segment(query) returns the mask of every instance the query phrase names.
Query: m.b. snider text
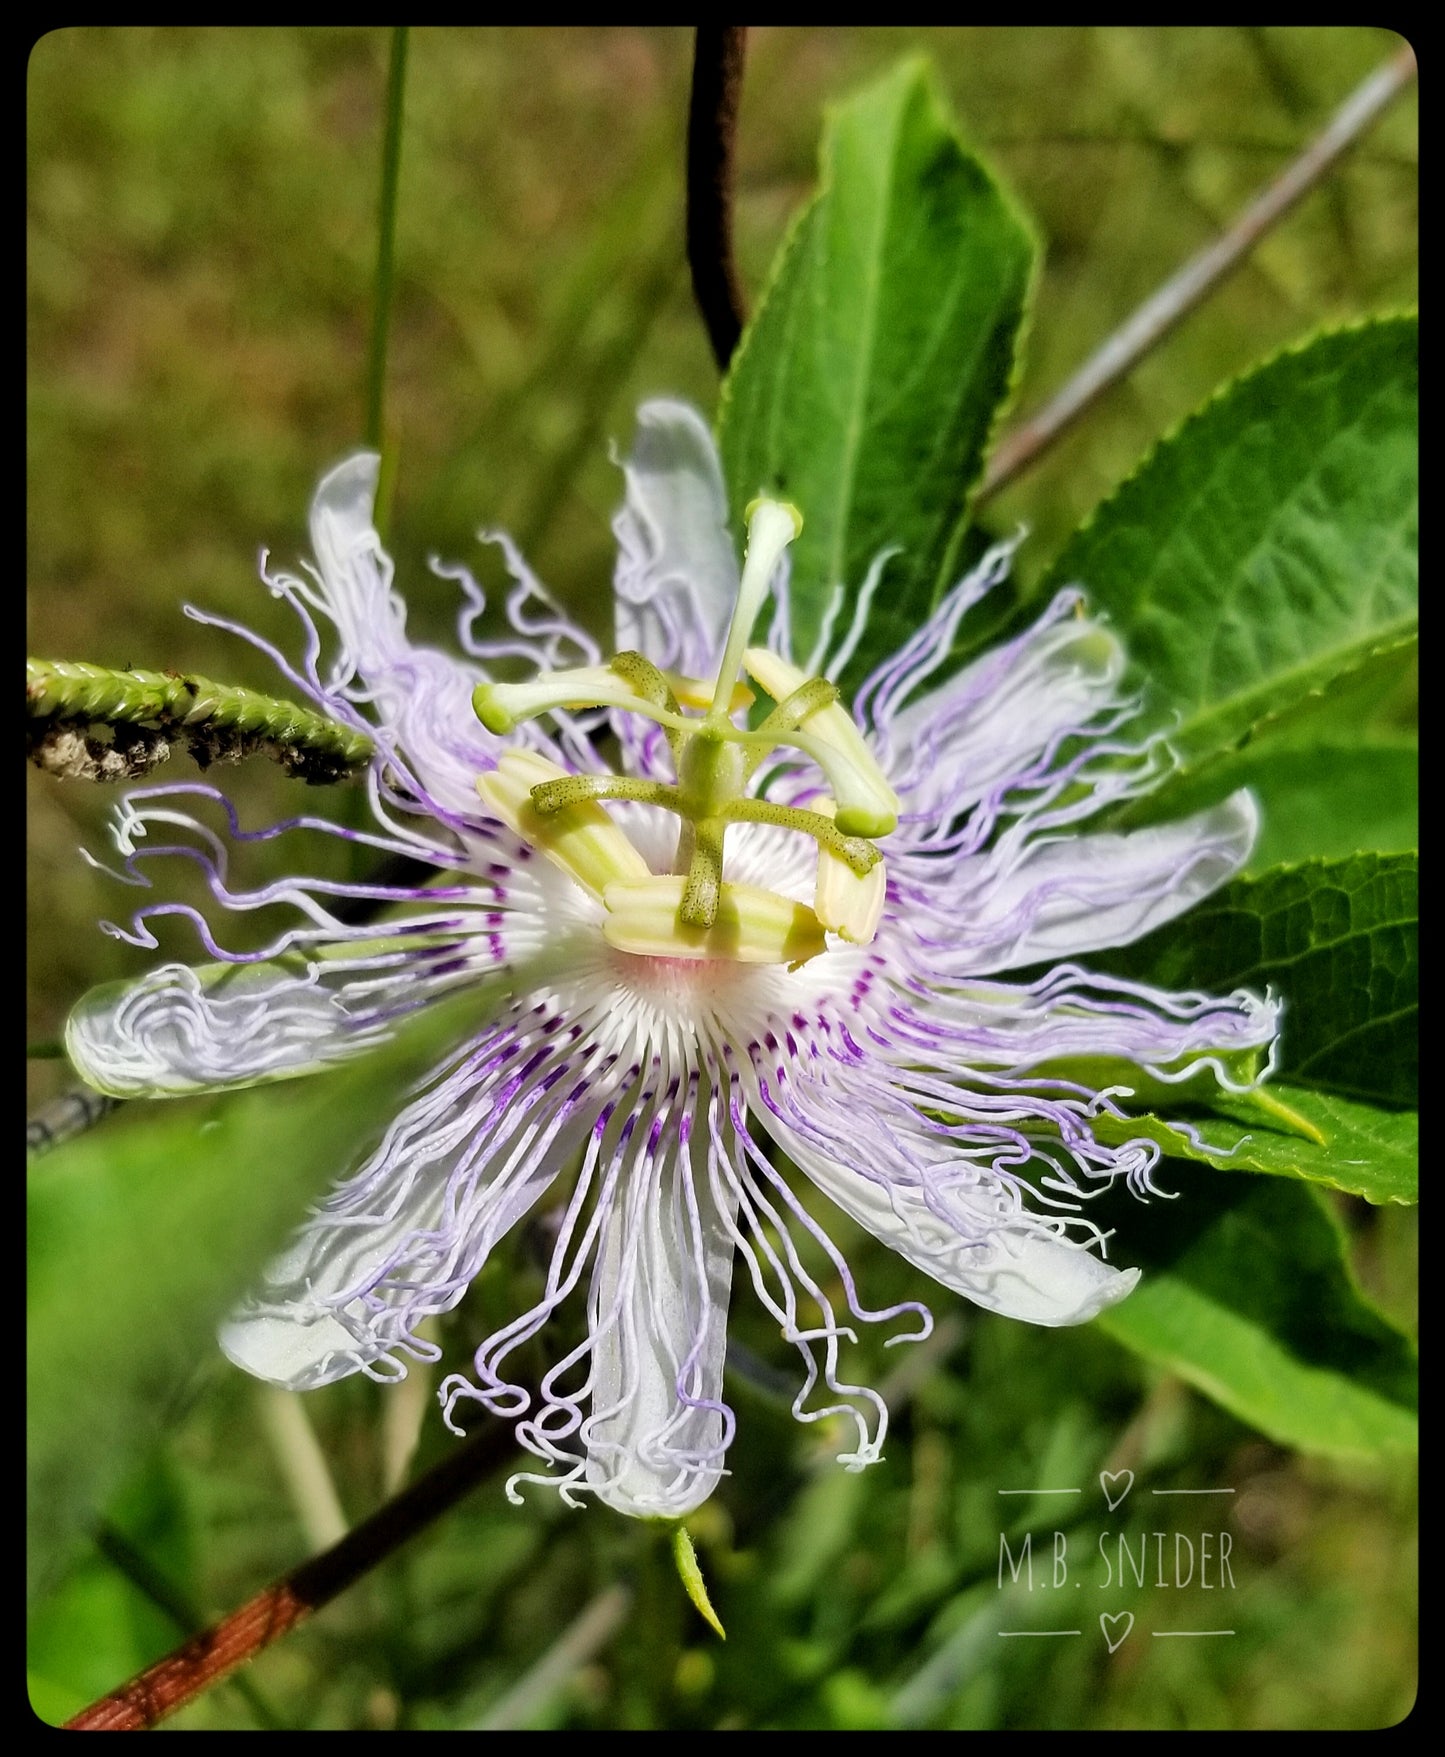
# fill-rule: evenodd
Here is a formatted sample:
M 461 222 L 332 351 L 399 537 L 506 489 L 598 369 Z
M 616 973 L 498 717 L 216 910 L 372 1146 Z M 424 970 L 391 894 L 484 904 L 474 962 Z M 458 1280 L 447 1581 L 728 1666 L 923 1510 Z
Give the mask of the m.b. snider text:
M 1195 1586 L 1204 1590 L 1233 1590 L 1236 1586 L 1232 1565 L 1233 1536 L 1225 1530 L 1199 1532 L 1191 1536 L 1181 1532 L 1099 1533 L 1094 1550 L 1082 1549 L 1082 1561 L 1070 1555 L 1067 1533 L 1056 1529 L 1036 1546 L 1033 1531 L 1010 1543 L 1007 1534 L 1000 1533 L 997 1585 L 1017 1584 L 1029 1591 L 1092 1583 L 1101 1589 L 1132 1584 L 1138 1587 L 1179 1588 Z

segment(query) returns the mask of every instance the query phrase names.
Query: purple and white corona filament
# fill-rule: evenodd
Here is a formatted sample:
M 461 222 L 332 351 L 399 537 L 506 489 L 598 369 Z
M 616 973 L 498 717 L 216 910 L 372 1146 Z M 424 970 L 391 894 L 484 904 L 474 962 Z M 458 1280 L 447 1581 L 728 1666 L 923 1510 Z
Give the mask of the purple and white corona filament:
M 373 734 L 372 832 L 343 831 L 311 817 L 245 833 L 216 789 L 198 783 L 140 789 L 122 806 L 116 833 L 130 883 L 167 855 L 199 862 L 222 909 L 286 911 L 284 927 L 260 952 L 228 952 L 196 911 L 152 902 L 117 934 L 151 948 L 156 914 L 189 914 L 212 963 L 164 968 L 85 998 L 68 1025 L 71 1058 L 90 1083 L 124 1097 L 238 1086 L 323 1069 L 383 1039 L 401 1015 L 465 986 L 475 996 L 477 1028 L 404 1103 L 378 1146 L 314 1212 L 222 1334 L 229 1358 L 265 1380 L 306 1389 L 357 1371 L 388 1378 L 439 1353 L 417 1326 L 456 1306 L 504 1233 L 547 1199 L 556 1240 L 543 1293 L 440 1386 L 449 1424 L 473 1401 L 509 1419 L 540 1467 L 514 1478 L 594 1493 L 626 1513 L 676 1519 L 702 1503 L 719 1480 L 735 1424 L 722 1392 L 731 1283 L 748 1281 L 803 1360 L 798 1417 L 846 1416 L 851 1468 L 878 1459 L 888 1416 L 877 1394 L 844 1377 L 840 1346 L 862 1321 L 926 1333 L 922 1304 L 870 1311 L 845 1262 L 789 1182 L 795 1167 L 847 1214 L 945 1287 L 993 1310 L 1046 1326 L 1082 1322 L 1130 1292 L 1138 1273 L 1110 1266 L 1083 1204 L 1117 1178 L 1145 1192 L 1158 1148 L 1118 1139 L 1118 1098 L 1049 1073 L 1071 1057 L 1123 1059 L 1171 1080 L 1208 1065 L 1226 1083 L 1276 1035 L 1277 1007 L 1268 997 L 1165 993 L 1087 971 L 1079 955 L 1129 941 L 1184 911 L 1240 868 L 1257 828 L 1248 794 L 1171 826 L 1090 834 L 1088 820 L 1158 777 L 1160 746 L 1126 742 L 1119 645 L 1068 590 L 1025 632 L 958 671 L 946 669 L 959 621 L 1006 573 L 1008 548 L 993 550 L 845 706 L 832 683 L 854 652 L 889 556 L 878 557 L 837 640 L 839 595 L 815 653 L 791 652 L 784 558 L 798 515 L 773 501 L 754 503 L 741 573 L 727 532 L 724 485 L 707 427 L 687 406 L 659 401 L 642 408 L 618 521 L 617 648 L 610 661 L 556 610 L 509 543 L 511 639 L 478 638 L 481 593 L 462 571 L 461 657 L 413 644 L 372 519 L 376 458 L 355 455 L 324 478 L 311 511 L 315 566 L 266 579 L 301 615 L 307 651 L 286 677 L 335 719 Z M 327 832 L 433 865 L 434 882 L 386 888 L 294 878 L 249 891 L 232 881 L 232 851 L 249 840 Z M 589 1332 L 529 1397 L 509 1376 L 509 1358 L 581 1289 Z M 836 1272 L 837 1303 L 804 1264 L 820 1246 Z M 342 901 L 385 905 L 382 918 L 356 926 Z M 614 776 L 598 754 L 610 730 L 622 761 Z M 748 645 L 771 594 L 768 643 Z

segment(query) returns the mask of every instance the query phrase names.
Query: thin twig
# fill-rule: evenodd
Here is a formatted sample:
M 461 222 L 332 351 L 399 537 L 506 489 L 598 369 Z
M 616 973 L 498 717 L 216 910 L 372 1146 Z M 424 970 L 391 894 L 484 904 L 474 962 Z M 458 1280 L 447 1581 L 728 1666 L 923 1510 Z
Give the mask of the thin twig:
M 84 1133 L 117 1108 L 122 1101 L 81 1086 L 61 1094 L 45 1103 L 27 1119 L 27 1160 L 37 1159 L 63 1143 Z
M 477 1722 L 475 1731 L 525 1730 L 551 1703 L 571 1678 L 609 1642 L 624 1622 L 631 1607 L 633 1594 L 627 1586 L 615 1582 L 592 1599 L 539 1659 Z
M 745 58 L 746 26 L 698 27 L 696 33 L 688 128 L 686 244 L 694 292 L 720 370 L 726 371 L 746 321 L 746 302 L 733 254 L 732 228 L 737 118 Z
M 237 1610 L 68 1721 L 69 1730 L 146 1730 L 179 1710 L 335 1598 L 449 1510 L 501 1462 L 513 1444 L 509 1424 L 496 1420 L 334 1545 L 262 1591 Z
M 433 1365 L 418 1360 L 412 1363 L 405 1378 L 391 1388 L 382 1400 L 379 1443 L 382 1494 L 389 1496 L 399 1490 L 409 1473 L 427 1416 L 436 1406 Z M 436 1316 L 427 1316 L 418 1320 L 413 1333 L 420 1341 L 436 1344 L 442 1339 Z
M 394 27 L 392 32 L 386 103 L 386 125 L 383 145 L 372 331 L 368 365 L 366 436 L 368 445 L 380 451 L 383 441 L 386 364 L 394 280 L 394 252 L 404 92 L 409 27 Z
M 319 1549 L 339 1543 L 349 1528 L 327 1461 L 308 1416 L 303 1394 L 272 1384 L 258 1386 L 260 1419 L 308 1547 Z
M 142 1551 L 114 1526 L 103 1521 L 95 1528 L 94 1539 L 98 1553 L 144 1597 L 167 1617 L 182 1636 L 199 1627 L 203 1619 L 187 1595 Z M 227 1685 L 245 1702 L 260 1727 L 265 1730 L 282 1730 L 282 1721 L 249 1677 L 243 1674 L 228 1681 Z
M 1406 44 L 1375 69 L 1344 102 L 1318 137 L 1244 208 L 1227 230 L 1164 283 L 1085 363 L 1043 408 L 1002 439 L 992 454 L 978 498 L 995 494 L 1040 457 L 1106 389 L 1121 379 L 1235 268 L 1368 128 L 1416 75 L 1414 52 Z

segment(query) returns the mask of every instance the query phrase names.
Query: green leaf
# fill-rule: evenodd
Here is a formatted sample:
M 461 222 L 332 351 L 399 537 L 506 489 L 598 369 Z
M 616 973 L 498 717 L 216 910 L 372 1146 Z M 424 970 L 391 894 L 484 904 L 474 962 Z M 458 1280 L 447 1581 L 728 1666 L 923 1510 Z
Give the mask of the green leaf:
M 1094 1132 L 1111 1145 L 1142 1136 L 1155 1141 L 1171 1157 L 1197 1160 L 1224 1170 L 1256 1172 L 1315 1183 L 1376 1203 L 1412 1204 L 1418 1200 L 1418 1117 L 1414 1111 L 1392 1111 L 1284 1083 L 1272 1083 L 1260 1091 L 1236 1096 L 1216 1090 L 1208 1096 L 1211 1113 L 1190 1116 L 1186 1128 L 1155 1115 L 1096 1118 Z M 1275 1107 L 1282 1104 L 1300 1120 L 1294 1126 Z M 1174 1112 L 1189 1112 L 1187 1102 Z
M 1091 963 L 1169 989 L 1198 988 L 1220 993 L 1236 987 L 1273 988 L 1285 1002 L 1278 1071 L 1292 1084 L 1372 1103 L 1414 1106 L 1418 1087 L 1417 856 L 1363 854 L 1343 860 L 1279 868 L 1256 879 L 1236 880 L 1185 916 L 1129 946 L 1095 956 Z
M 979 478 L 989 435 L 1010 383 L 1035 250 L 1026 227 L 998 184 L 955 135 L 924 65 L 911 60 L 834 112 L 823 143 L 820 194 L 796 222 L 724 385 L 719 419 L 721 452 L 738 531 L 744 506 L 761 491 L 794 501 L 806 521 L 792 552 L 791 601 L 796 651 L 808 654 L 836 584 L 856 592 L 880 552 L 897 545 L 849 678 L 901 644 L 954 581 L 972 488 Z
M 1396 317 L 1330 333 L 1274 359 L 1229 387 L 1159 446 L 1063 549 L 1046 577 L 1045 588 L 1080 582 L 1095 606 L 1109 613 L 1150 684 L 1148 701 L 1160 718 L 1174 717 L 1171 739 L 1188 766 L 1235 747 L 1250 730 L 1413 634 L 1417 612 L 1417 322 Z M 1166 782 L 1150 808 L 1165 811 L 1170 790 Z
M 1194 776 L 1182 775 L 1168 785 L 1165 816 L 1184 815 L 1207 808 L 1241 787 L 1251 788 L 1261 805 L 1262 829 L 1245 871 L 1256 876 L 1276 866 L 1319 858 L 1341 858 L 1361 851 L 1400 852 L 1418 847 L 1418 750 L 1413 742 L 1324 742 L 1299 747 L 1277 740 L 1252 744 L 1213 763 Z
M 1094 1320 L 1119 1341 L 1191 1382 L 1228 1410 L 1281 1444 L 1334 1454 L 1412 1447 L 1416 1438 L 1414 1354 L 1405 1338 L 1364 1300 L 1349 1277 L 1340 1230 L 1311 1190 L 1277 1180 L 1222 1180 L 1202 1171 L 1175 1202 L 1152 1203 L 1147 1231 L 1130 1226 L 1129 1256 L 1146 1270 L 1139 1286 L 1126 1300 Z
M 473 1021 L 453 1002 L 412 1023 L 394 1044 L 326 1076 L 226 1098 L 129 1108 L 115 1121 L 41 1159 L 29 1178 L 28 1403 L 30 1560 L 34 1588 L 53 1580 L 85 1522 L 94 1515 L 137 1454 L 164 1430 L 197 1364 L 216 1357 L 214 1327 L 327 1181 L 347 1170 L 356 1149 L 397 1111 L 407 1089 Z
M 33 1702 L 37 1712 L 57 1725 L 158 1658 L 204 1624 L 204 1617 L 182 1619 L 156 1603 L 99 1548 L 83 1548 L 55 1591 L 34 1606 L 27 1622 L 27 1662 L 33 1677 L 44 1681 Z M 156 1456 L 126 1484 L 119 1503 L 106 1510 L 109 1524 L 163 1577 L 168 1588 L 185 1581 L 189 1598 L 195 1542 L 194 1516 L 179 1473 L 163 1456 Z

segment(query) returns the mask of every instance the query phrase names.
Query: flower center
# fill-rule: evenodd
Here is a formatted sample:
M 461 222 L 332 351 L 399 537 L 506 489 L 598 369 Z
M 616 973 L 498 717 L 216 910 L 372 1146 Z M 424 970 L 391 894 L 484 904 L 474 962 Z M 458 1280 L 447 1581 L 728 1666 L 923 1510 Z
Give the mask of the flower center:
M 746 645 L 782 555 L 801 529 L 801 515 L 784 503 L 760 498 L 748 508 L 748 545 L 739 591 L 718 672 L 713 683 L 661 671 L 638 652 L 621 652 L 606 665 L 543 672 L 525 684 L 479 684 L 472 702 L 487 729 L 503 736 L 524 720 L 556 709 L 609 708 L 639 715 L 664 729 L 677 779 L 672 783 L 618 775 L 571 775 L 530 750 L 509 750 L 476 784 L 485 803 L 517 833 L 603 903 L 606 940 L 626 951 L 657 957 L 799 964 L 825 949 L 829 930 L 862 945 L 873 939 L 887 882 L 876 840 L 895 828 L 899 803 L 831 682 L 807 675 L 766 649 Z M 723 877 L 726 834 L 737 823 L 765 823 L 807 835 L 818 847 L 817 881 L 811 907 L 757 886 L 729 882 Z M 672 874 L 656 876 L 601 803 L 627 799 L 663 808 L 679 820 Z M 803 752 L 819 766 L 830 789 L 810 810 L 777 803 L 747 789 L 771 754 L 784 747 Z M 738 677 L 740 667 L 776 704 L 753 730 L 734 720 L 756 699 Z

